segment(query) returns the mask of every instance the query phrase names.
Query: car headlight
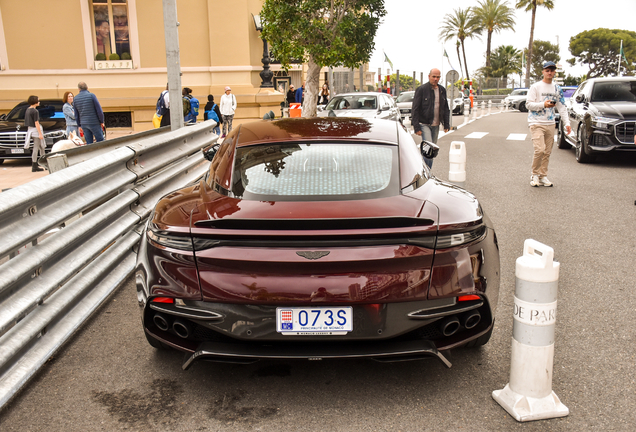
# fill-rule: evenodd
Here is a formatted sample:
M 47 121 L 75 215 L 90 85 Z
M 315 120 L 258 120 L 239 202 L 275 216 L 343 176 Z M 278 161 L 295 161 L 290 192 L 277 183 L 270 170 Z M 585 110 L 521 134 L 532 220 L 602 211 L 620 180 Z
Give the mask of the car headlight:
M 599 129 L 608 129 L 611 123 L 615 121 L 616 119 L 597 116 L 593 116 L 591 119 L 592 126 Z

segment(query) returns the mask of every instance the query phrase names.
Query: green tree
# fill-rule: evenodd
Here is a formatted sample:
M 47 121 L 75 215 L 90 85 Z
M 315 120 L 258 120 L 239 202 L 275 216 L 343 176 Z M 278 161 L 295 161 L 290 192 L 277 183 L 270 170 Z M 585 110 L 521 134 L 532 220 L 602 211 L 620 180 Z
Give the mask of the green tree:
M 399 84 L 403 91 L 408 91 L 413 88 L 413 78 L 412 76 L 400 74 L 399 76 L 400 82 Z M 397 76 L 395 73 L 390 75 L 390 83 L 394 85 L 397 81 Z M 420 84 L 419 80 L 415 79 L 415 88 L 417 88 Z M 386 80 L 385 83 L 386 85 Z
M 585 76 L 578 77 L 574 77 L 568 74 L 564 79 L 563 84 L 566 86 L 577 86 L 581 84 L 585 79 Z
M 452 39 L 457 39 L 456 49 L 461 71 L 462 60 L 459 49 L 461 45 L 463 57 L 463 62 L 465 69 L 467 79 L 470 79 L 467 65 L 464 42 L 466 38 L 478 38 L 482 31 L 477 20 L 473 14 L 470 8 L 466 9 L 454 9 L 453 14 L 446 14 L 443 21 L 440 31 L 439 40 L 446 42 Z
M 526 87 L 529 87 L 530 83 L 530 66 L 533 61 L 533 41 L 537 6 L 542 6 L 549 10 L 553 10 L 554 4 L 552 0 L 518 0 L 516 4 L 516 9 L 523 9 L 526 11 L 531 11 L 531 25 L 529 42 L 527 51 L 526 76 Z
M 316 117 L 316 112 L 320 69 L 325 66 L 335 66 L 356 67 L 368 61 L 374 48 L 374 38 L 381 20 L 386 14 L 383 0 L 265 0 L 260 14 L 263 21 L 262 37 L 271 44 L 273 56 L 280 61 L 283 68 L 289 68 L 292 59 L 301 59 L 308 63 L 304 117 Z
M 491 62 L 491 53 L 492 35 L 494 32 L 498 33 L 506 29 L 514 30 L 515 21 L 514 18 L 514 10 L 508 6 L 508 2 L 499 0 L 478 0 L 479 6 L 472 8 L 472 12 L 479 23 L 479 28 L 487 32 L 486 68 L 490 68 Z
M 546 41 L 538 40 L 534 40 L 532 49 L 534 53 L 532 63 L 528 63 L 530 71 L 530 76 L 526 75 L 526 86 L 529 86 L 530 80 L 535 81 L 543 79 L 542 69 L 543 71 L 543 63 L 547 61 L 552 61 L 557 64 L 560 60 L 559 49 L 558 45 Z M 527 49 L 525 49 L 526 59 L 528 58 L 528 54 Z M 526 70 L 528 70 L 527 66 Z
M 522 56 L 522 52 L 510 45 L 503 46 L 503 45 L 496 48 L 491 55 L 491 76 L 496 77 L 506 78 L 511 74 L 516 73 L 520 74 L 522 69 L 521 64 Z
M 628 60 L 621 59 L 621 72 L 629 74 L 636 70 L 636 32 L 625 30 L 599 28 L 594 30 L 584 31 L 570 38 L 569 49 L 574 58 L 567 60 L 572 65 L 578 63 L 588 66 L 589 70 L 586 76 L 588 78 L 618 74 L 618 63 L 621 41 L 623 42 L 623 49 L 624 57 Z

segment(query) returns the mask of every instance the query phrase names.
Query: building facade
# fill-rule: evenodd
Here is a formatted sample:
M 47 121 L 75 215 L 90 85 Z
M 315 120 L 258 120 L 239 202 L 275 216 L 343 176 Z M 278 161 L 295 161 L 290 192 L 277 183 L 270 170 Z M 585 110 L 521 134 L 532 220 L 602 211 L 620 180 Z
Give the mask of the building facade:
M 66 91 L 77 92 L 77 82 L 86 81 L 90 91 L 96 94 L 106 113 L 106 126 L 140 131 L 150 129 L 157 99 L 167 82 L 166 57 L 162 0 L 0 0 L 0 113 L 5 113 L 32 94 L 43 98 L 61 98 Z M 252 16 L 260 13 L 263 0 L 177 0 L 178 27 L 182 86 L 191 88 L 203 107 L 209 94 L 214 95 L 217 103 L 228 84 L 239 101 L 236 117 L 239 121 L 260 118 L 271 110 L 280 116 L 280 103 L 285 98 L 281 91 L 288 82 L 301 85 L 303 74 L 302 65 L 294 65 L 289 72 L 282 71 L 279 65 L 271 65 L 277 85 L 269 89 L 260 88 L 263 51 L 263 43 Z

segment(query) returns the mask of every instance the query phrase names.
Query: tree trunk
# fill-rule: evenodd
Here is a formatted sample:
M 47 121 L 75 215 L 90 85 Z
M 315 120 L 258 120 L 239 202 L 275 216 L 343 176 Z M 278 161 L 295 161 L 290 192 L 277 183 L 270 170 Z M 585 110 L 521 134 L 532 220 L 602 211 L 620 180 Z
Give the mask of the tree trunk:
M 460 54 L 460 42 L 458 39 L 456 46 L 457 53 L 460 69 L 460 74 L 463 74 L 462 68 L 462 60 Z
M 530 73 L 532 61 L 533 36 L 535 23 L 536 11 L 536 1 L 533 6 L 532 12 L 531 25 L 530 36 L 528 50 L 528 55 L 526 61 L 526 70 L 525 87 L 528 88 L 530 87 Z
M 315 63 L 313 56 L 310 55 L 308 61 L 308 68 L 305 89 L 305 93 L 302 114 L 303 117 L 316 117 L 319 87 L 320 70 L 321 66 Z M 330 83 L 331 87 L 333 92 L 333 83 Z
M 466 58 L 465 51 L 464 41 L 462 39 L 462 51 L 464 59 L 464 64 L 466 71 L 466 79 L 469 80 L 470 80 L 467 64 Z
M 486 62 L 486 67 L 490 67 L 491 61 L 490 63 L 491 47 L 492 31 L 488 30 L 487 43 Z

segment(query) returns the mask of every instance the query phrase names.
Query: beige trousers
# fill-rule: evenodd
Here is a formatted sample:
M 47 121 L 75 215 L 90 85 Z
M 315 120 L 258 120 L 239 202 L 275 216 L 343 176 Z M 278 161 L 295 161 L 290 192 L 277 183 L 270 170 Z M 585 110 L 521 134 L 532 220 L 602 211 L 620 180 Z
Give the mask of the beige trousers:
M 534 150 L 532 165 L 532 175 L 536 175 L 541 178 L 547 176 L 549 160 L 554 142 L 554 133 L 555 127 L 553 123 L 552 125 L 530 125 L 529 127 Z

